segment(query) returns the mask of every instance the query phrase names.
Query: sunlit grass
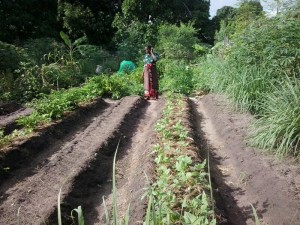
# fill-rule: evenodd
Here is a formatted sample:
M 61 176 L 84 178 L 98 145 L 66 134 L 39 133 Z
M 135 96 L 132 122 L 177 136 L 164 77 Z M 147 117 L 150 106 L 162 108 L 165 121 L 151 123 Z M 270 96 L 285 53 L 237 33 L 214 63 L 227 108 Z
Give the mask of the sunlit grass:
M 274 88 L 274 92 L 266 95 L 264 103 L 263 113 L 257 121 L 252 126 L 252 137 L 251 139 L 252 143 L 262 148 L 275 152 L 276 155 L 281 156 L 291 155 L 295 156 L 299 156 L 300 144 L 300 80 L 293 78 L 288 78 Z

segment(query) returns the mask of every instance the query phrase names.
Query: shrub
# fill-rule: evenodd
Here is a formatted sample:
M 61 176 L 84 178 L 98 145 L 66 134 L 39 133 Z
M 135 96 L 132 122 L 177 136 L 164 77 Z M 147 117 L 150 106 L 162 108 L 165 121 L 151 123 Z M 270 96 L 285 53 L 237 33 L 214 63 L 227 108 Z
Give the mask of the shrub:
M 192 93 L 194 85 L 193 80 L 193 75 L 192 71 L 184 62 L 180 61 L 166 60 L 166 59 L 159 63 L 164 64 L 165 64 L 164 68 L 162 72 L 162 77 L 160 83 L 160 90 L 163 91 L 169 91 L 175 93 L 188 94 Z
M 186 25 L 181 23 L 180 26 L 164 24 L 159 27 L 158 41 L 157 46 L 158 51 L 162 54 L 164 58 L 168 59 L 177 60 L 184 60 L 189 61 L 194 59 L 195 55 L 194 50 L 194 46 L 198 43 L 198 39 L 196 37 L 197 32 L 191 23 Z

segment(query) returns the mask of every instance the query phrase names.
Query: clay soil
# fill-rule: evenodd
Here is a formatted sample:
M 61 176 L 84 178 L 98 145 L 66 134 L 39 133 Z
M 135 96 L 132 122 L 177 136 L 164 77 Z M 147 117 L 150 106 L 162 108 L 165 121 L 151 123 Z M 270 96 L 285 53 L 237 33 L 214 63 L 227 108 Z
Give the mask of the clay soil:
M 145 101 L 136 95 L 116 101 L 101 99 L 70 114 L 67 118 L 40 129 L 26 140 L 20 140 L 4 150 L 0 158 L 0 225 L 21 224 L 57 224 L 57 200 L 60 189 L 63 224 L 74 224 L 70 216 L 72 209 L 82 206 L 86 224 L 105 224 L 103 201 L 104 197 L 108 210 L 112 208 L 112 173 L 113 157 L 119 143 L 116 165 L 116 170 L 118 209 L 120 216 L 124 215 L 130 203 L 130 225 L 142 224 L 146 206 L 146 200 L 142 198 L 148 185 L 146 177 L 151 181 L 154 175 L 153 157 L 150 150 L 156 141 L 154 126 L 161 116 L 165 101 L 163 97 L 158 100 Z M 210 167 L 218 215 L 222 218 L 218 224 L 248 225 L 254 224 L 253 213 L 250 203 L 255 207 L 262 225 L 300 225 L 300 182 L 299 167 L 296 161 L 291 159 L 280 160 L 247 145 L 246 137 L 248 126 L 254 120 L 251 115 L 235 111 L 231 106 L 230 102 L 220 95 L 211 94 L 190 99 L 189 121 L 197 144 L 203 157 L 210 157 Z

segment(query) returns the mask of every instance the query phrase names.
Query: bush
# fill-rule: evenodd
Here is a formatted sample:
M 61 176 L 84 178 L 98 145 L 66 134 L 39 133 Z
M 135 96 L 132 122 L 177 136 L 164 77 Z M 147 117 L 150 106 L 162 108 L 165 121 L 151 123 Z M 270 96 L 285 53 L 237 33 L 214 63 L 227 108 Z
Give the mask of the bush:
M 186 24 L 180 24 L 180 26 L 164 24 L 159 27 L 159 31 L 157 47 L 158 51 L 162 54 L 164 58 L 168 59 L 177 60 L 184 60 L 189 61 L 194 59 L 195 55 L 194 50 L 194 46 L 198 43 L 198 39 L 196 37 L 197 31 L 193 28 L 192 24 L 184 25 Z
M 164 92 L 165 91 L 169 91 L 175 93 L 188 94 L 192 93 L 194 87 L 192 70 L 188 67 L 186 65 L 184 62 L 180 61 L 166 60 L 166 59 L 159 63 L 164 64 L 165 64 L 165 67 L 162 73 L 160 84 L 160 90 Z
M 40 66 L 45 63 L 47 63 L 47 57 L 48 53 L 53 52 L 57 50 L 62 48 L 61 44 L 55 41 L 55 39 L 46 37 L 46 38 L 33 39 L 27 40 L 23 46 L 32 64 Z

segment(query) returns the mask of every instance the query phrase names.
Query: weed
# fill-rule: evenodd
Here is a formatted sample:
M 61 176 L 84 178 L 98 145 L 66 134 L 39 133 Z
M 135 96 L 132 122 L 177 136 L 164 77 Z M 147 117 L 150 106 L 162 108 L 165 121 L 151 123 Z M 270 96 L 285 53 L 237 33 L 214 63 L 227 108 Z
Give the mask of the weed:
M 255 221 L 255 225 L 260 225 L 260 223 L 256 210 L 252 204 L 250 204 L 253 212 L 253 214 Z

